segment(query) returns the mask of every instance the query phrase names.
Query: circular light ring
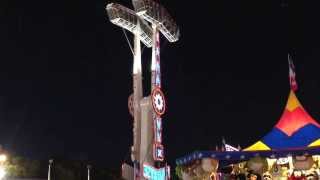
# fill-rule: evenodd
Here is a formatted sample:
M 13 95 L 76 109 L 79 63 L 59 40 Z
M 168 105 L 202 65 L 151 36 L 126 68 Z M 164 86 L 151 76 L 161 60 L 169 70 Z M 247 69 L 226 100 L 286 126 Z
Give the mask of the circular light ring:
M 129 112 L 133 117 L 134 115 L 134 101 L 133 94 L 131 94 L 128 98 L 128 106 Z
M 165 112 L 166 105 L 165 98 L 165 97 L 163 93 L 160 88 L 156 87 L 157 88 L 153 89 L 151 96 L 152 105 L 154 110 L 158 116 L 160 116 L 164 114 Z

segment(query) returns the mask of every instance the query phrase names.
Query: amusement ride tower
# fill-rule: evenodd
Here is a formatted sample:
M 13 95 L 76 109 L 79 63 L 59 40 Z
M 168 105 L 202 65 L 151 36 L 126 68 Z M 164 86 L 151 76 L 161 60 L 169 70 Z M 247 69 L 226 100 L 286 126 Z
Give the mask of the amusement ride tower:
M 161 116 L 165 113 L 166 104 L 164 95 L 161 89 L 160 53 L 160 32 L 164 35 L 169 42 L 176 42 L 179 38 L 179 30 L 176 24 L 165 8 L 158 3 L 152 0 L 132 0 L 134 11 L 119 4 L 113 3 L 108 4 L 106 8 L 110 21 L 114 24 L 133 33 L 134 37 L 133 59 L 133 93 L 128 100 L 129 111 L 134 118 L 133 129 L 133 145 L 131 149 L 131 159 L 134 165 L 132 172 L 129 168 L 123 170 L 125 175 L 124 178 L 129 179 L 143 179 L 162 180 L 169 179 L 169 167 L 162 163 L 164 160 L 164 148 L 162 144 L 162 120 Z M 142 75 L 141 54 L 141 49 L 140 40 L 146 47 L 152 47 L 151 74 L 151 94 L 145 97 L 143 95 Z

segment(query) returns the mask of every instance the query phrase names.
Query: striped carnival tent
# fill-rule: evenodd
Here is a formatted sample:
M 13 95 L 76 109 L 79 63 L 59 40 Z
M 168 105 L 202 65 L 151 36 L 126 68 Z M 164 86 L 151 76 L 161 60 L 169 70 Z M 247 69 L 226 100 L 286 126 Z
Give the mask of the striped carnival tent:
M 285 109 L 280 119 L 271 131 L 267 134 L 260 140 L 252 145 L 244 149 L 243 151 L 256 151 L 275 150 L 306 149 L 310 147 L 315 147 L 320 146 L 320 124 L 311 117 L 303 107 L 296 96 L 293 90 L 291 90 L 289 95 Z
M 285 157 L 289 155 L 299 155 L 307 153 L 312 155 L 316 154 L 320 154 L 320 124 L 312 118 L 302 106 L 293 90 L 291 89 L 283 114 L 272 130 L 263 137 L 263 138 L 252 145 L 240 151 L 197 151 L 176 160 L 176 164 L 179 165 L 187 164 L 197 159 L 208 158 L 215 158 L 221 161 L 225 164 L 247 160 L 253 157 L 258 156 L 273 158 Z
M 285 108 L 279 120 L 273 128 L 273 129 L 257 142 L 240 151 L 197 151 L 180 158 L 176 159 L 176 165 L 184 165 L 192 163 L 196 160 L 207 158 L 213 158 L 218 160 L 224 164 L 230 164 L 235 162 L 239 162 L 247 160 L 253 157 L 259 156 L 269 158 L 278 158 L 299 155 L 303 155 L 307 154 L 312 155 L 320 155 L 320 125 L 316 120 L 311 117 L 301 104 L 296 95 L 297 85 L 295 78 L 294 66 L 289 55 L 288 54 L 289 68 L 289 79 L 291 88 L 289 94 Z

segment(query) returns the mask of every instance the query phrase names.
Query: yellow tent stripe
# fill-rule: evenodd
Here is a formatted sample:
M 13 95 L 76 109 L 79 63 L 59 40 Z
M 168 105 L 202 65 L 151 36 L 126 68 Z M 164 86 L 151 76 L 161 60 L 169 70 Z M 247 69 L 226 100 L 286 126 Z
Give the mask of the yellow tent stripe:
M 296 108 L 301 106 L 301 105 L 294 92 L 291 90 L 289 96 L 286 107 L 287 110 L 292 111 L 296 109 Z
M 309 147 L 320 146 L 320 139 L 318 139 L 316 140 L 307 146 Z
M 252 145 L 247 148 L 246 148 L 242 151 L 252 151 L 267 150 L 271 150 L 269 147 L 262 142 L 260 141 L 256 142 L 256 143 Z

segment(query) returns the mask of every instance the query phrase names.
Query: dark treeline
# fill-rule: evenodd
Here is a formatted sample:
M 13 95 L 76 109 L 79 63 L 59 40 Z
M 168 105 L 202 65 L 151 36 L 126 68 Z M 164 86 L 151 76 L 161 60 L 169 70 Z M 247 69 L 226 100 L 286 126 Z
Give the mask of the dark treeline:
M 51 178 L 53 180 L 87 180 L 88 175 L 87 174 L 87 165 L 91 164 L 90 176 L 92 180 L 120 180 L 120 168 L 114 168 L 104 167 L 101 165 L 96 165 L 90 161 L 82 160 L 71 160 L 60 158 L 55 158 L 52 165 Z M 8 158 L 7 162 L 5 164 L 7 171 L 7 176 L 11 177 L 26 178 L 47 178 L 48 174 L 48 167 L 49 165 L 48 160 L 36 160 L 23 157 L 19 156 L 13 156 Z

